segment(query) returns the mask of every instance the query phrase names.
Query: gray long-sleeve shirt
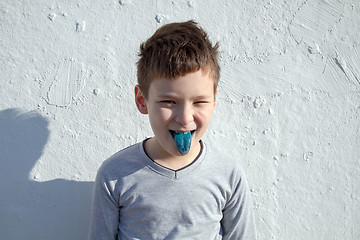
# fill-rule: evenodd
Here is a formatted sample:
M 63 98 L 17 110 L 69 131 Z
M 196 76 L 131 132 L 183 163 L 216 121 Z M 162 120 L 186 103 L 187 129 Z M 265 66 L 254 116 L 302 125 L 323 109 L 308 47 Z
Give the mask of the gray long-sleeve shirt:
M 185 168 L 175 171 L 165 168 L 151 160 L 146 154 L 143 147 L 143 143 L 137 143 L 117 153 L 104 162 L 97 174 L 95 185 L 89 239 L 94 240 L 161 239 L 199 239 L 203 240 L 222 239 L 231 239 L 235 240 L 242 239 L 251 240 L 256 238 L 252 203 L 245 176 L 238 162 L 202 143 L 202 152 L 194 162 Z

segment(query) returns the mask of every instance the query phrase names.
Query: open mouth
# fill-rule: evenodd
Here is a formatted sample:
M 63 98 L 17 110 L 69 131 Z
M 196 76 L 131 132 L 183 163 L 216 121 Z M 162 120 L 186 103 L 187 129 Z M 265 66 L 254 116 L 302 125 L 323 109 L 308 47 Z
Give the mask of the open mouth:
M 190 151 L 191 145 L 192 137 L 195 131 L 195 130 L 190 131 L 186 132 L 179 132 L 171 130 L 169 130 L 169 131 L 173 138 L 177 148 L 181 154 L 186 154 Z
M 190 131 L 186 132 L 178 132 L 173 130 L 169 130 L 169 131 L 173 138 L 175 138 L 175 135 L 186 134 L 189 132 L 190 132 L 191 136 L 192 137 L 195 132 L 195 130 Z

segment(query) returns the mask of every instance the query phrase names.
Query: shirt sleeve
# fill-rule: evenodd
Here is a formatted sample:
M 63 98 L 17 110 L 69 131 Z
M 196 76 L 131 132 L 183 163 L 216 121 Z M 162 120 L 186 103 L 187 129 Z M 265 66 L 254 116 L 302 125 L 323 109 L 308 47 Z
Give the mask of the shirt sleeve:
M 252 202 L 248 185 L 247 181 L 243 172 L 240 177 L 234 177 L 234 189 L 232 194 L 229 198 L 227 203 L 223 211 L 223 218 L 221 221 L 223 236 L 223 240 L 256 240 L 256 232 L 253 209 Z
M 93 194 L 91 215 L 90 224 L 89 235 L 88 240 L 116 240 L 118 235 L 119 215 L 119 207 L 118 202 L 114 194 L 115 183 L 107 180 L 104 173 L 101 167 L 97 174 L 94 187 Z

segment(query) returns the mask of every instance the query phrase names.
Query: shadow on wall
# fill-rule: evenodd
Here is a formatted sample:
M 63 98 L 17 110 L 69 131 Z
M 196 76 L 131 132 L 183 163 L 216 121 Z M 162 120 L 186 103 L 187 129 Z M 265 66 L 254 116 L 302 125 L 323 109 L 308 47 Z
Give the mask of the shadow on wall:
M 0 233 L 1 239 L 11 240 L 12 239 L 48 239 L 57 240 L 86 239 L 88 228 L 90 213 L 91 194 L 93 182 L 79 182 L 60 179 L 44 182 L 37 182 L 29 179 L 29 172 L 42 155 L 45 146 L 49 137 L 48 122 L 45 118 L 35 112 L 22 113 L 19 109 L 8 109 L 0 112 L 0 226 Z

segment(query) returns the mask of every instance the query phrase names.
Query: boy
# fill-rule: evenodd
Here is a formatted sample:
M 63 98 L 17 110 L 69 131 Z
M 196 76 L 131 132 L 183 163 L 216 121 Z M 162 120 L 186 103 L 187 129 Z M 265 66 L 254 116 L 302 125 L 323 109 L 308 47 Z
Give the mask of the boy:
M 137 64 L 138 70 L 138 84 L 135 88 L 135 100 L 138 110 L 143 114 L 148 114 L 154 136 L 119 152 L 103 163 L 96 177 L 89 239 L 142 239 L 199 239 L 203 240 L 224 239 L 256 239 L 252 205 L 245 177 L 237 162 L 204 143 L 201 139 L 208 126 L 215 107 L 220 68 L 217 61 L 218 45 L 212 46 L 205 32 L 192 21 L 182 23 L 172 23 L 159 28 L 140 48 L 140 58 Z

